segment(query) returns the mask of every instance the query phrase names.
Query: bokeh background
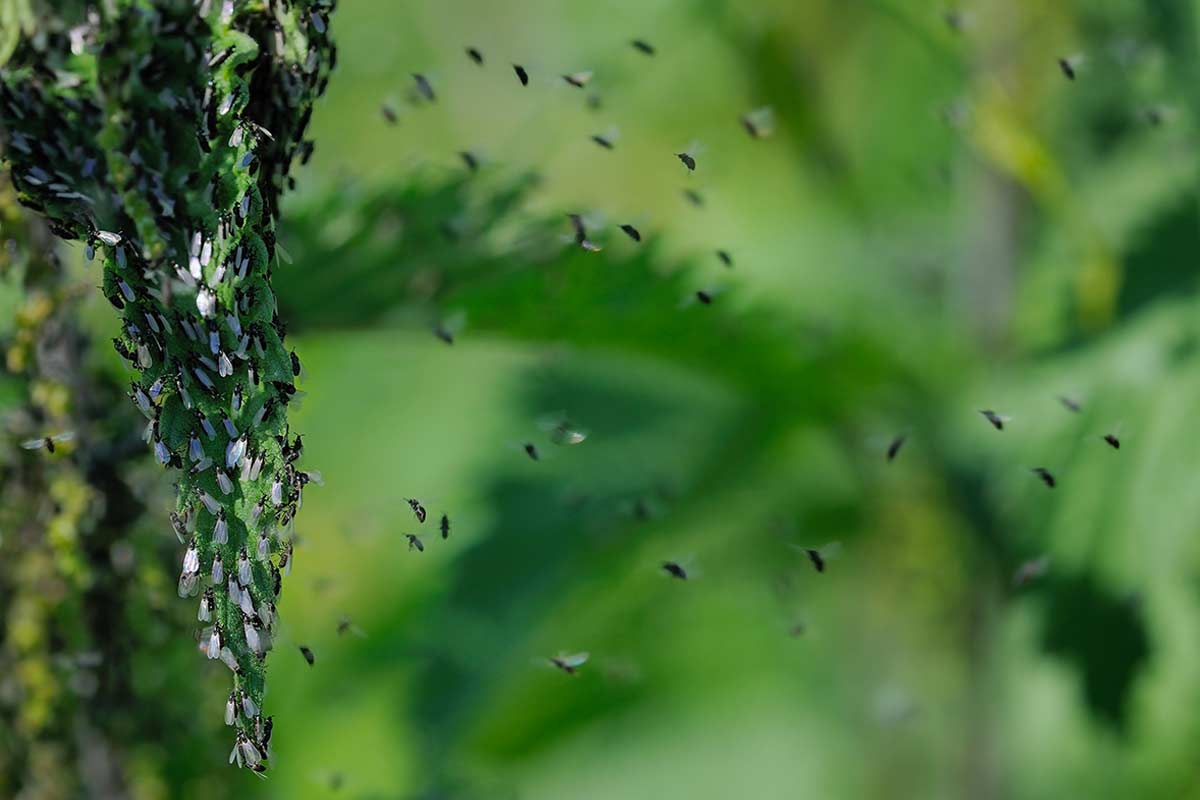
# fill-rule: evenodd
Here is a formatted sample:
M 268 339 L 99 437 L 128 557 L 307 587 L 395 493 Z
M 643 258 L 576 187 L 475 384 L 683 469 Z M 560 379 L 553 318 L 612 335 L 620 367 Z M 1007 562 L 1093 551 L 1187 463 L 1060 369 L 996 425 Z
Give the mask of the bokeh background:
M 350 0 L 333 17 L 340 65 L 314 118 L 316 154 L 286 205 L 276 286 L 305 374 L 293 428 L 305 434 L 305 463 L 325 478 L 307 494 L 270 682 L 276 764 L 267 780 L 222 767 L 229 746 L 218 718 L 226 675 L 196 655 L 168 575 L 179 555 L 166 520 L 169 479 L 130 467 L 146 504 L 140 557 L 165 563 L 160 603 L 131 610 L 163 623 L 130 661 L 132 716 L 172 718 L 149 738 L 140 722 L 125 747 L 135 797 L 646 799 L 1200 797 L 1200 610 L 1198 361 L 1197 6 L 1186 0 L 1072 2 L 823 0 L 434 3 Z M 556 446 L 538 422 L 562 414 L 589 433 L 581 445 Z M 96 292 L 85 317 L 100 342 L 116 331 L 116 317 Z M 738 117 L 762 105 L 774 108 L 774 135 L 751 139 Z M 599 254 L 573 246 L 568 212 L 584 213 Z M 574 678 L 545 664 L 560 651 L 592 654 Z M 819 575 L 800 549 L 834 543 L 837 555 Z M 121 379 L 119 357 L 100 346 L 94 367 Z M 437 101 L 416 97 L 411 73 L 429 76 Z M 584 91 L 565 85 L 560 74 L 595 70 Z M 697 171 L 690 175 L 673 154 L 696 144 Z M 671 580 L 659 565 L 681 560 L 694 579 Z M 1002 433 L 982 419 L 980 408 L 1012 416 Z M 404 499 L 423 500 L 431 518 L 420 526 Z M 1052 491 L 1029 472 L 1041 465 L 1059 478 Z M 892 464 L 883 455 L 895 435 L 908 438 Z M 614 227 L 626 221 L 644 234 L 637 245 Z M 526 66 L 531 85 L 519 86 L 509 64 Z M 410 551 L 404 533 L 421 534 L 425 552 Z M 588 140 L 617 131 L 612 152 Z M 634 37 L 654 44 L 653 58 L 629 46 Z M 467 149 L 482 163 L 473 174 L 458 156 Z M 435 532 L 441 513 L 452 520 L 449 540 Z M 688 301 L 699 288 L 714 294 L 711 306 Z M 1014 578 L 1030 562 L 1042 568 L 1030 581 Z M 452 346 L 431 332 L 452 327 Z

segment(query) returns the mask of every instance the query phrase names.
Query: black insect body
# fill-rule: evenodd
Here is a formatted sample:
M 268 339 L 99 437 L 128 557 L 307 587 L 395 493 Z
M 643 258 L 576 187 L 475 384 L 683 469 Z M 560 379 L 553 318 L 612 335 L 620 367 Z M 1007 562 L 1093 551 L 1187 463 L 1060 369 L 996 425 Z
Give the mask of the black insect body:
M 1060 68 L 1064 76 L 1070 80 L 1075 80 L 1077 75 L 1076 71 L 1076 67 L 1072 60 L 1067 58 L 1060 58 L 1057 60 Z
M 474 154 L 468 151 L 462 151 L 458 154 L 470 172 L 474 173 L 478 171 L 479 167 L 479 160 Z
M 591 79 L 593 74 L 591 71 L 583 71 L 575 73 L 565 74 L 561 77 L 570 86 L 581 89 L 584 88 Z
M 1082 407 L 1080 403 L 1069 396 L 1063 395 L 1058 397 L 1061 404 L 1069 411 L 1073 413 L 1081 413 Z
M 635 39 L 631 41 L 632 47 L 641 53 L 648 56 L 654 56 L 656 53 L 656 49 L 648 42 L 642 39 Z
M 676 153 L 676 157 L 685 165 L 690 172 L 694 172 L 696 168 L 696 162 L 694 157 L 690 154 L 686 152 L 682 152 L 680 153 Z
M 620 229 L 634 241 L 639 243 L 641 240 L 641 234 L 632 224 L 620 224 Z
M 1003 431 L 1005 423 L 1010 419 L 991 410 L 980 410 L 979 414 L 983 415 L 994 428 L 999 431 Z
M 595 134 L 590 137 L 593 142 L 604 149 L 611 150 L 615 149 L 615 144 L 609 136 L 602 134 Z
M 727 250 L 719 249 L 716 254 L 721 263 L 728 268 L 733 268 L 733 260 L 731 255 Z
M 427 77 L 419 73 L 414 73 L 413 76 L 419 94 L 427 101 L 432 102 L 436 102 L 436 96 L 433 88 Z
M 424 552 L 424 545 L 419 536 L 412 534 L 406 534 L 405 535 L 408 540 L 408 549 L 411 551 L 415 549 L 419 552 Z
M 24 441 L 21 445 L 22 449 L 31 450 L 44 449 L 51 454 L 55 453 L 57 443 L 66 442 L 72 440 L 75 434 L 72 430 L 58 434 Z
M 470 60 L 478 66 L 482 66 L 484 63 L 484 57 L 480 50 L 474 47 L 467 47 L 465 50 L 466 54 Z
M 513 67 L 515 73 L 522 86 L 528 86 L 529 80 L 528 74 L 524 67 L 514 64 Z
M 299 649 L 303 657 L 310 667 L 314 665 L 315 659 L 313 652 L 309 647 L 300 644 Z
M 1121 446 L 1120 440 L 1116 434 L 1108 433 L 1102 437 L 1107 444 L 1114 449 L 1119 450 Z
M 561 653 L 549 659 L 550 664 L 561 670 L 568 675 L 575 676 L 580 668 L 586 663 L 589 657 L 589 653 L 583 652 L 582 653 L 570 654 Z
M 523 445 L 523 449 L 532 461 L 538 461 L 540 457 L 539 452 L 534 444 L 530 442 L 528 442 Z
M 427 513 L 425 508 L 416 498 L 410 498 L 406 500 L 420 524 L 422 524 L 426 521 Z
M 710 305 L 712 302 L 712 295 L 708 291 L 702 290 L 697 290 L 695 294 L 696 297 L 699 302 L 705 305 Z
M 1039 478 L 1047 487 L 1052 489 L 1056 487 L 1057 483 L 1056 479 L 1052 473 L 1047 469 L 1043 467 L 1036 467 L 1030 471 Z
M 670 576 L 677 579 L 686 581 L 689 578 L 687 572 L 683 566 L 676 562 L 672 561 L 667 561 L 662 563 L 661 568 Z
M 590 252 L 599 252 L 602 248 L 594 243 L 588 238 L 586 228 L 582 217 L 578 214 L 573 213 L 568 215 L 574 230 L 574 241 L 584 250 Z
M 450 536 L 450 521 L 447 514 L 441 514 L 439 527 L 442 539 L 445 540 Z
M 753 139 L 765 139 L 770 137 L 774 132 L 775 123 L 773 110 L 769 107 L 763 107 L 744 114 L 740 119 L 742 126 Z
M 888 462 L 892 462 L 896 457 L 905 443 L 907 437 L 904 435 L 899 435 L 892 440 L 887 449 L 886 456 Z
M 808 548 L 804 551 L 818 573 L 823 573 L 826 568 L 826 561 L 818 549 Z

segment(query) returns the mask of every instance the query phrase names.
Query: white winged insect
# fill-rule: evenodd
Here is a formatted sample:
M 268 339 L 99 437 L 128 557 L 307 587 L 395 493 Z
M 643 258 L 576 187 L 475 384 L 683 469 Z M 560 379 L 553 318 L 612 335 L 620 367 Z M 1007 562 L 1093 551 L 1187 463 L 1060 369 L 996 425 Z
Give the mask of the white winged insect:
M 696 565 L 692 556 L 670 559 L 660 562 L 659 567 L 663 574 L 675 580 L 688 581 L 701 577 L 702 573 Z
M 878 435 L 870 436 L 867 440 L 867 446 L 870 451 L 881 453 L 888 464 L 894 461 L 909 441 L 911 434 L 910 430 L 903 429 L 889 435 Z
M 980 409 L 979 412 L 997 431 L 1003 431 L 1006 424 L 1012 420 L 1012 417 L 1000 414 L 994 410 L 988 409 Z
M 591 70 L 583 70 L 575 72 L 563 74 L 562 79 L 566 84 L 574 88 L 581 89 L 585 88 L 595 75 Z
M 448 345 L 452 345 L 465 326 L 467 317 L 465 311 L 457 310 L 441 318 L 433 323 L 431 330 L 438 339 Z
M 583 652 L 571 653 L 560 652 L 560 653 L 547 659 L 550 665 L 553 666 L 567 674 L 573 676 L 577 675 L 580 668 L 589 660 L 590 654 L 584 650 Z
M 1037 558 L 1023 562 L 1014 573 L 1012 581 L 1014 587 L 1019 588 L 1023 587 L 1046 574 L 1050 565 L 1050 558 L 1044 555 Z
M 573 230 L 572 241 L 585 251 L 595 253 L 600 252 L 603 248 L 590 237 L 593 232 L 603 226 L 603 221 L 598 215 L 590 214 L 569 213 L 567 216 L 571 223 Z
M 1074 81 L 1079 73 L 1086 66 L 1086 58 L 1084 54 L 1080 53 L 1070 55 L 1057 58 L 1058 65 L 1060 70 L 1067 79 Z
M 793 544 L 793 548 L 804 555 L 818 573 L 823 573 L 827 570 L 828 562 L 839 558 L 843 549 L 841 541 L 834 541 L 819 547 L 812 547 Z
M 68 442 L 75 438 L 75 434 L 72 430 L 35 439 L 26 440 L 21 443 L 22 448 L 28 450 L 33 450 L 44 449 L 50 453 L 55 453 L 57 444 Z
M 691 292 L 682 299 L 678 305 L 678 309 L 685 309 L 698 304 L 705 306 L 710 305 L 725 291 L 723 287 L 703 286 Z
M 704 152 L 706 148 L 698 140 L 693 140 L 686 148 L 681 151 L 675 153 L 675 157 L 686 167 L 689 173 L 694 173 L 697 168 L 697 164 L 696 157 Z
M 541 417 L 538 421 L 538 425 L 542 430 L 547 432 L 551 441 L 556 445 L 567 446 L 580 444 L 588 438 L 588 431 L 578 426 L 562 411 Z
M 409 94 L 409 101 L 415 105 L 425 102 L 432 103 L 436 102 L 436 93 L 429 75 L 425 73 L 412 73 L 413 87 Z
M 1123 443 L 1127 440 L 1127 436 L 1123 431 L 1123 424 L 1119 423 L 1111 427 L 1101 434 L 1095 435 L 1110 448 L 1114 450 L 1120 450 Z
M 590 135 L 590 140 L 598 146 L 606 150 L 614 150 L 620 137 L 619 129 L 615 125 L 611 125 L 603 132 Z
M 742 126 L 753 139 L 764 139 L 773 135 L 775 130 L 775 117 L 773 109 L 769 106 L 764 106 L 752 110 L 742 115 L 740 119 Z
M 363 629 L 353 622 L 349 615 L 343 614 L 340 618 L 336 629 L 339 636 L 342 636 L 348 633 L 361 638 L 366 638 L 366 634 Z

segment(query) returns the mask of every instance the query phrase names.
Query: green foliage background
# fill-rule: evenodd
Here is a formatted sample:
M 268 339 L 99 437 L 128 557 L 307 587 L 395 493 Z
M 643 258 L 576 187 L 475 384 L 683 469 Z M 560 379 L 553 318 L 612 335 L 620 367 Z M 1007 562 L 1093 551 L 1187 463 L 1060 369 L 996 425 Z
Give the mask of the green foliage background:
M 327 485 L 308 491 L 271 685 L 278 765 L 267 782 L 219 769 L 228 746 L 204 714 L 186 751 L 170 732 L 140 746 L 140 796 L 430 798 L 1197 797 L 1195 703 L 1200 700 L 1196 461 L 1197 334 L 1196 9 L 1192 2 L 977 2 L 963 6 L 963 31 L 947 26 L 940 2 L 779 2 L 475 3 L 344 2 L 333 22 L 342 55 L 314 125 L 318 152 L 285 208 L 280 240 L 294 261 L 275 270 L 280 301 L 307 373 L 294 425 Z M 142 650 L 181 665 L 170 674 L 191 701 L 202 675 L 211 709 L 224 677 L 189 658 L 190 643 L 169 635 Z M 566 211 L 602 211 L 601 254 L 570 248 Z M 535 421 L 563 409 L 592 434 L 577 448 L 554 448 Z M 766 103 L 776 108 L 777 135 L 752 142 L 738 126 L 739 113 Z M 843 555 L 821 576 L 789 545 L 843 541 Z M 415 521 L 403 500 L 414 495 L 454 522 L 448 542 Z M 561 650 L 589 650 L 593 657 L 576 680 L 535 663 Z M 657 570 L 664 558 L 691 558 L 702 577 L 679 584 Z M 429 325 L 462 311 L 467 324 L 450 348 L 430 334 Z M 1011 577 L 1023 561 L 1048 556 L 1047 575 L 1019 589 Z M 409 73 L 428 73 L 439 100 L 412 106 Z M 671 156 L 696 138 L 706 145 L 693 177 Z M 117 325 L 101 298 L 87 313 L 98 338 Z M 556 74 L 594 68 L 588 93 L 554 82 Z M 711 307 L 680 303 L 698 286 L 722 289 Z M 1055 59 L 1085 52 L 1077 81 L 1065 80 Z M 613 123 L 622 133 L 613 153 L 587 141 Z M 468 148 L 485 158 L 481 174 L 468 176 L 455 152 Z M 999 434 L 975 412 L 984 407 L 1014 416 Z M 648 236 L 639 247 L 611 228 L 630 219 Z M 910 437 L 894 465 L 881 452 L 897 431 Z M 533 464 L 513 444 L 535 438 L 548 458 Z M 1050 493 L 1028 471 L 1053 469 L 1061 484 Z M 523 62 L 535 79 L 522 90 L 507 64 Z M 659 48 L 650 60 L 627 46 L 638 35 Z M 401 534 L 420 532 L 427 550 L 410 553 Z M 1119 427 L 1123 448 L 1114 453 L 1098 437 Z M 461 53 L 470 43 L 489 59 L 481 70 Z M 383 101 L 401 110 L 394 128 L 378 112 Z M 1061 408 L 1060 393 L 1083 402 L 1079 416 Z M 99 368 L 121 374 L 116 355 L 104 351 Z M 703 209 L 681 199 L 685 187 L 705 195 Z M 719 246 L 736 258 L 730 272 L 712 254 Z M 337 633 L 343 613 L 365 634 Z

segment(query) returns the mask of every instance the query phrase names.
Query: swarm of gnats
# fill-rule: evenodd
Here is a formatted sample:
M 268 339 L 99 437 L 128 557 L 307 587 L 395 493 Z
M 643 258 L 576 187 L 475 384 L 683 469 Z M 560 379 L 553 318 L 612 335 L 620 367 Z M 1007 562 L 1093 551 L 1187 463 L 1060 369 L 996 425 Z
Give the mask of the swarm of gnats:
M 271 283 L 278 201 L 295 160 L 307 161 L 313 145 L 304 138 L 315 99 L 323 92 L 336 55 L 326 30 L 333 3 L 322 0 L 202 0 L 195 2 L 113 0 L 90 8 L 68 6 L 43 15 L 0 70 L 0 131 L 6 163 L 22 203 L 40 213 L 59 237 L 84 243 L 88 257 L 103 260 L 103 292 L 122 317 L 121 330 L 113 342 L 134 373 L 128 396 L 147 419 L 145 437 L 157 460 L 178 478 L 178 507 L 170 520 L 183 549 L 179 596 L 197 598 L 202 651 L 231 670 L 234 685 L 225 708 L 225 722 L 236 729 L 230 762 L 261 772 L 270 756 L 271 718 L 263 713 L 266 656 L 277 624 L 276 603 L 292 558 L 291 527 L 309 476 L 295 466 L 303 447 L 286 423 L 300 361 L 287 349 Z

